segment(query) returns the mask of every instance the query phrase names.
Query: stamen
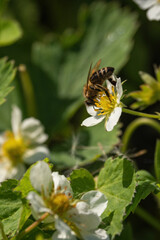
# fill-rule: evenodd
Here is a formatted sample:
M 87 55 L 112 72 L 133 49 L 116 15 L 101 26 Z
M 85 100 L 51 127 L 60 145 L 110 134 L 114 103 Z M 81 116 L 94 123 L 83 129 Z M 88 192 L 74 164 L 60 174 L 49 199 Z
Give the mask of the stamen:
M 99 92 L 95 99 L 94 100 L 96 109 L 94 110 L 98 112 L 97 116 L 98 114 L 98 116 L 103 115 L 107 115 L 111 113 L 116 106 L 117 104 L 117 95 L 116 95 L 114 87 L 112 85 L 112 94 L 109 92 L 107 88 L 104 88 L 103 91 Z
M 6 134 L 7 139 L 2 146 L 2 151 L 4 156 L 5 156 L 11 161 L 13 165 L 17 164 L 17 163 L 22 161 L 23 155 L 25 153 L 26 147 L 24 143 L 22 138 L 15 138 L 12 132 L 6 132 L 5 136 Z

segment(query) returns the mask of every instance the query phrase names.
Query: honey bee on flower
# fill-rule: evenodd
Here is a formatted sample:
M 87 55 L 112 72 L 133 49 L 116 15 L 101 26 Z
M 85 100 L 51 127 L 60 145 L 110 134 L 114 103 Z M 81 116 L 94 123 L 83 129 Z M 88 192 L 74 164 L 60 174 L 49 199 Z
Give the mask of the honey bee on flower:
M 83 121 L 81 125 L 84 126 L 88 127 L 93 126 L 99 123 L 105 119 L 105 127 L 107 131 L 112 131 L 114 127 L 117 123 L 119 119 L 122 112 L 122 103 L 120 102 L 123 92 L 121 81 L 121 79 L 116 77 L 113 73 L 114 69 L 115 68 L 107 67 L 109 68 L 104 68 L 108 74 L 109 75 L 105 74 L 106 75 L 102 74 L 102 69 L 97 71 L 97 79 L 96 83 L 90 84 L 90 82 L 92 82 L 93 75 L 95 75 L 96 71 L 99 66 L 99 63 L 92 71 L 92 73 L 88 75 L 87 86 L 85 85 L 84 89 L 85 91 L 86 87 L 89 89 L 88 92 L 94 90 L 94 94 L 90 95 L 85 102 L 87 111 L 91 116 Z M 106 88 L 102 85 L 105 80 L 106 82 Z M 103 81 L 100 80 L 102 79 Z
M 44 132 L 44 128 L 40 122 L 40 121 L 32 117 L 26 119 L 22 121 L 22 114 L 20 110 L 17 106 L 13 106 L 13 109 L 11 117 L 11 123 L 12 131 L 6 131 L 0 135 L 0 182 L 4 181 L 4 180 L 12 178 L 20 179 L 25 171 L 25 164 L 31 164 L 36 161 L 44 158 L 49 155 L 49 151 L 47 147 L 43 143 L 47 140 L 48 136 Z

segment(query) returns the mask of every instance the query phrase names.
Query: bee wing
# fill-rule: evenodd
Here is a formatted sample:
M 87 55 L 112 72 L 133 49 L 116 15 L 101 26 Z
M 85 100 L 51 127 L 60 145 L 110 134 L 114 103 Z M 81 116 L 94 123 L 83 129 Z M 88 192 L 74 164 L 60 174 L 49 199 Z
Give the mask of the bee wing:
M 99 70 L 100 62 L 101 64 L 101 58 L 95 65 L 92 70 L 91 75 L 95 72 Z
M 87 87 L 88 89 L 89 78 L 90 80 L 91 72 L 92 65 L 91 63 L 89 70 L 87 78 Z

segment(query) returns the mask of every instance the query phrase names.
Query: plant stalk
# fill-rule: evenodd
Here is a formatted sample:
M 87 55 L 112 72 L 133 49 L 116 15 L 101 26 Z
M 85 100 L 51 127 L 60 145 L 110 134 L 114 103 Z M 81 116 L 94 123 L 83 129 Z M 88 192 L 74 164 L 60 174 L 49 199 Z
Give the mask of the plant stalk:
M 136 129 L 142 125 L 147 125 L 153 128 L 160 134 L 160 124 L 156 121 L 152 119 L 144 118 L 139 118 L 131 122 L 127 128 L 126 129 L 122 138 L 122 144 L 123 144 L 121 149 L 122 153 L 125 153 L 127 149 L 131 138 Z
M 146 222 L 157 230 L 160 231 L 160 221 L 152 216 L 152 215 L 145 210 L 138 206 L 137 207 L 135 211 L 135 214 L 139 216 L 141 218 Z
M 20 236 L 17 236 L 17 238 L 18 240 L 23 238 L 23 236 L 31 231 L 36 227 L 45 219 L 49 216 L 49 215 L 48 211 L 47 213 L 45 213 L 37 220 L 28 227 L 23 231 L 18 235 Z
M 34 92 L 31 80 L 28 73 L 26 69 L 26 66 L 21 64 L 19 67 L 20 77 L 23 91 L 26 103 L 27 111 L 27 112 L 29 116 L 34 116 L 35 118 L 37 113 L 36 109 L 36 106 Z
M 149 114 L 136 111 L 125 108 L 122 108 L 123 113 L 124 112 L 132 115 L 144 117 L 148 118 L 152 118 L 160 120 L 160 115 Z

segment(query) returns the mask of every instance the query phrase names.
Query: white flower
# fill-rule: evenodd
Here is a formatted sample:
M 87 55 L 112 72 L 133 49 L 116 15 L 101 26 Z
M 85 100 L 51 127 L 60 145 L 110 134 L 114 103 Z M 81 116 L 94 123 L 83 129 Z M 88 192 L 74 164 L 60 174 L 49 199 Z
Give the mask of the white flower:
M 22 177 L 22 176 L 25 171 L 25 163 L 30 164 L 38 160 L 44 159 L 45 157 L 49 155 L 49 150 L 43 144 L 47 140 L 48 136 L 44 132 L 44 128 L 40 122 L 40 121 L 34 118 L 28 118 L 22 121 L 22 114 L 19 108 L 13 105 L 13 109 L 11 117 L 11 123 L 12 131 L 7 131 L 0 135 L 0 182 L 10 178 L 14 178 L 18 179 Z
M 116 86 L 114 86 L 107 80 L 106 82 L 107 86 L 106 91 L 102 90 L 99 92 L 94 100 L 95 104 L 91 106 L 86 105 L 87 112 L 92 116 L 86 119 L 82 122 L 81 126 L 85 126 L 88 127 L 93 126 L 99 123 L 105 119 L 105 127 L 107 131 L 112 131 L 114 127 L 117 123 L 119 119 L 122 112 L 122 105 L 120 101 L 123 92 L 122 87 L 121 80 L 120 78 L 116 78 L 116 76 L 112 76 L 114 77 L 116 82 Z
M 101 215 L 107 206 L 108 202 L 106 198 L 101 192 L 97 191 L 90 191 L 86 193 L 82 196 L 80 200 L 76 200 L 73 198 L 73 194 L 70 182 L 66 179 L 64 175 L 60 175 L 56 172 L 51 173 L 51 171 L 46 163 L 42 161 L 37 163 L 31 170 L 30 175 L 30 179 L 33 186 L 39 193 L 31 192 L 28 194 L 27 198 L 30 202 L 33 216 L 36 219 L 40 218 L 44 213 L 48 212 L 49 216 L 43 221 L 50 223 L 53 222 L 56 230 L 55 231 L 52 239 L 56 240 L 60 239 L 71 240 L 76 240 L 77 238 L 87 240 L 91 239 L 96 240 L 102 240 L 100 239 L 109 240 L 108 236 L 105 230 L 98 228 L 101 222 Z
M 133 0 L 134 2 L 138 4 L 140 8 L 144 10 L 148 9 L 147 14 L 148 19 L 151 20 L 155 20 L 159 21 L 160 19 L 160 0 Z

